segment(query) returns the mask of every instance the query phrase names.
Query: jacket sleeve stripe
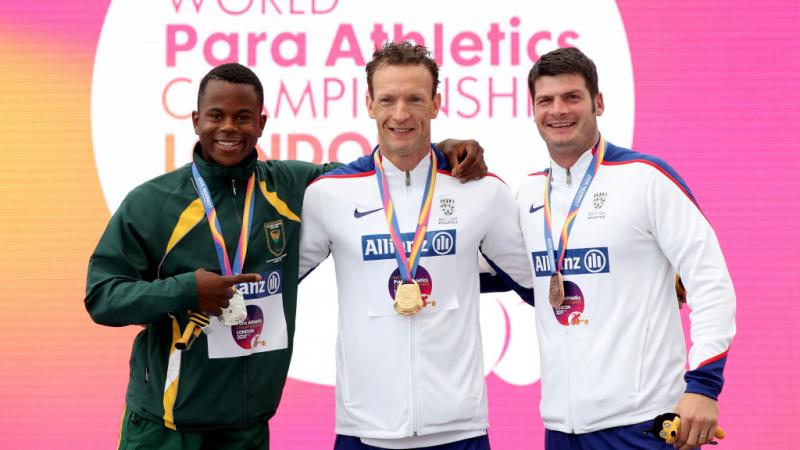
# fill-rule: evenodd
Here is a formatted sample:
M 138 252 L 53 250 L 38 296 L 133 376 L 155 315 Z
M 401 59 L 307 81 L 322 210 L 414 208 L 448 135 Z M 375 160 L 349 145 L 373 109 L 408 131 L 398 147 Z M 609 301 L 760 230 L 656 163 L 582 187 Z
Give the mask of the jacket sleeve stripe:
M 166 374 L 163 401 L 164 414 L 163 418 L 165 427 L 176 431 L 176 426 L 174 422 L 173 409 L 177 398 L 182 352 L 176 349 L 175 344 L 180 338 L 181 334 L 177 319 L 172 318 L 172 342 L 170 348 L 170 354 L 168 360 L 168 365 Z
M 279 198 L 276 192 L 267 191 L 266 182 L 264 181 L 260 181 L 259 186 L 264 197 L 276 210 L 280 214 L 288 219 L 299 223 L 301 220 L 299 216 L 292 211 L 284 201 Z
M 168 242 L 164 255 L 170 252 L 173 247 L 195 226 L 202 221 L 205 215 L 201 199 L 198 198 L 190 204 L 181 214 Z
M 728 353 L 728 352 L 727 348 L 724 352 L 718 355 L 708 359 L 700 363 L 697 368 L 700 368 L 704 366 L 719 360 L 723 358 L 726 358 Z

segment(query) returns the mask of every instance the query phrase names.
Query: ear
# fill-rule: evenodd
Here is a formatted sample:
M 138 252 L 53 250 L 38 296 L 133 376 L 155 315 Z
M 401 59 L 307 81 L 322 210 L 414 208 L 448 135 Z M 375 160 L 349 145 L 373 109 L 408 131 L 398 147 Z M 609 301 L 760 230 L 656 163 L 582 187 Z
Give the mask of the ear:
M 266 114 L 261 114 L 259 117 L 259 127 L 258 136 L 261 137 L 267 121 L 267 117 Z
M 438 93 L 434 96 L 433 101 L 433 109 L 431 118 L 434 119 L 436 118 L 440 110 L 441 104 L 441 97 L 440 93 Z
M 600 116 L 603 114 L 604 108 L 603 94 L 600 92 L 598 92 L 594 99 L 594 104 L 595 114 L 596 116 Z
M 365 96 L 365 105 L 366 105 L 369 116 L 372 120 L 376 118 L 373 110 L 373 101 L 369 93 Z
M 197 111 L 192 111 L 192 115 L 191 113 L 193 126 L 195 133 L 195 134 L 199 135 L 199 128 L 200 130 L 199 123 L 199 112 Z

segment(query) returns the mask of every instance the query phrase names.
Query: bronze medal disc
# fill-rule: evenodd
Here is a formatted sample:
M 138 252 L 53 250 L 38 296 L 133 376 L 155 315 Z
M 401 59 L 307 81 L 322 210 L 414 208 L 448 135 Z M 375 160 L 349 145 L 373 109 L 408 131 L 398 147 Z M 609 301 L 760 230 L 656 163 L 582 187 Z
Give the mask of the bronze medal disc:
M 420 288 L 416 281 L 413 281 L 409 283 L 401 283 L 396 289 L 394 308 L 399 314 L 406 315 L 413 315 L 422 309 L 423 303 Z
M 565 299 L 564 285 L 562 276 L 558 271 L 551 276 L 549 290 L 549 301 L 552 307 L 556 308 L 562 305 Z

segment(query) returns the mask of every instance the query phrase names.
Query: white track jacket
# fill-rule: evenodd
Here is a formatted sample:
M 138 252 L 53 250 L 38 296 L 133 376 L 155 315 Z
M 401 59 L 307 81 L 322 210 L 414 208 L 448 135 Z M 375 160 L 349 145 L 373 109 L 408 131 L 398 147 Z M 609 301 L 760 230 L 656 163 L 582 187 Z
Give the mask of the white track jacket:
M 686 185 L 672 169 L 658 159 L 608 144 L 606 157 L 584 199 L 569 238 L 564 272 L 566 303 L 555 309 L 547 303 L 550 273 L 544 238 L 543 200 L 547 182 L 547 172 L 531 174 L 522 184 L 517 194 L 518 212 L 534 277 L 534 288 L 538 306 L 536 314 L 542 373 L 541 412 L 546 428 L 564 432 L 584 433 L 647 421 L 662 413 L 671 411 L 683 392 L 699 393 L 716 399 L 722 388 L 722 374 L 728 348 L 735 333 L 735 294 L 717 238 Z M 588 150 L 568 172 L 553 163 L 552 208 L 554 247 L 558 247 L 560 229 L 593 154 Z M 685 372 L 686 352 L 675 288 L 675 272 L 681 275 L 689 296 L 692 347 L 689 356 L 689 371 Z
M 397 264 L 370 155 L 316 180 L 306 191 L 302 215 L 300 274 L 307 274 L 332 252 L 335 263 L 339 305 L 336 353 L 336 433 L 382 440 L 403 446 L 418 446 L 419 437 L 437 434 L 445 438 L 424 441 L 427 446 L 484 434 L 488 424 L 479 317 L 479 251 L 498 268 L 512 268 L 507 274 L 530 293 L 531 277 L 512 194 L 505 184 L 494 176 L 463 184 L 449 174 L 445 157 L 438 153 L 439 165 L 428 229 L 417 277 L 427 304 L 416 316 L 401 316 L 393 310 L 393 287 L 398 279 Z M 402 172 L 384 158 L 383 162 L 404 243 L 411 247 L 431 159 L 425 157 L 412 172 Z

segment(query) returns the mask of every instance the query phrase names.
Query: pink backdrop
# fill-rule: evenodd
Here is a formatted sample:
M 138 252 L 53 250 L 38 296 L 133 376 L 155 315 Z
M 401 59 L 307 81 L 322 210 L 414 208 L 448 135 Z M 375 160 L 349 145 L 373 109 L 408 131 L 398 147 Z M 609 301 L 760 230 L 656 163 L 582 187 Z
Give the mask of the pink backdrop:
M 800 79 L 800 8 L 795 0 L 713 1 L 617 1 L 628 36 L 635 78 L 635 149 L 665 157 L 686 179 L 715 228 L 726 255 L 738 296 L 738 334 L 728 356 L 725 389 L 720 401 L 721 423 L 730 434 L 720 447 L 734 449 L 797 447 L 793 432 L 800 423 L 800 383 L 798 281 L 798 185 L 800 178 L 800 113 L 797 83 Z M 93 55 L 108 2 L 44 0 L 29 2 L 3 0 L 0 4 L 0 139 L 3 157 L 0 226 L 3 325 L 0 329 L 0 448 L 111 448 L 116 443 L 127 376 L 127 361 L 135 328 L 113 329 L 92 325 L 82 306 L 86 260 L 108 218 L 93 162 L 89 109 Z M 274 449 L 331 448 L 333 437 L 333 388 L 289 380 L 279 413 L 271 423 Z M 542 448 L 543 438 L 538 408 L 539 384 L 517 388 L 491 375 L 488 379 L 492 443 L 495 449 Z

